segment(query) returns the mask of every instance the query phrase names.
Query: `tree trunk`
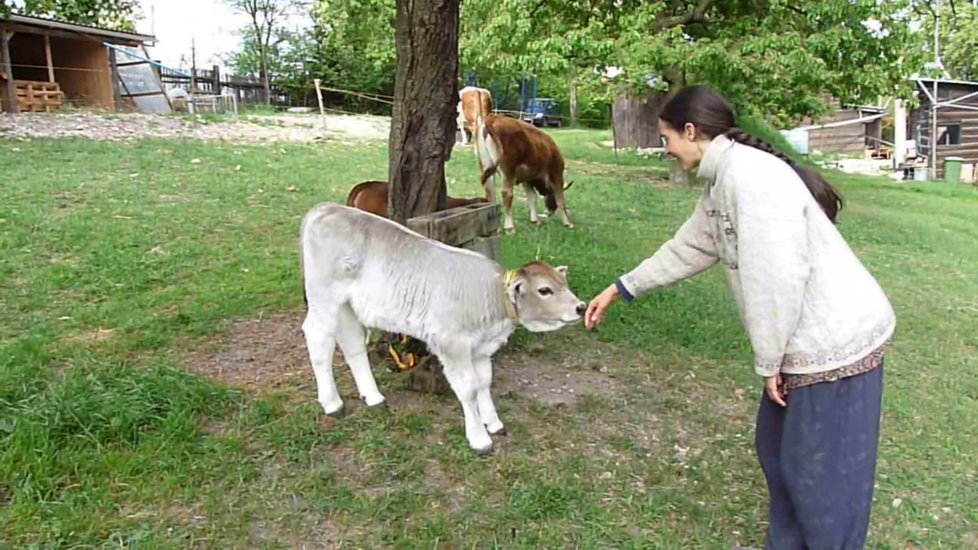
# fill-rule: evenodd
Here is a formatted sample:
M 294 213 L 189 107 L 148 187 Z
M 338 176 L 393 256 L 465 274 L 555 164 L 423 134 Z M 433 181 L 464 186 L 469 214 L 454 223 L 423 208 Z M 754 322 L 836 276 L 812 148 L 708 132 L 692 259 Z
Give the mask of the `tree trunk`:
M 569 90 L 569 106 L 570 124 L 572 127 L 576 127 L 578 123 L 579 108 L 578 103 L 578 93 L 576 80 L 572 77 L 570 81 Z
M 397 58 L 394 99 L 389 146 L 389 174 L 390 188 L 388 210 L 392 219 L 402 224 L 412 217 L 431 213 L 444 207 L 446 196 L 446 187 L 444 166 L 450 157 L 455 138 L 458 95 L 458 40 L 460 0 L 397 0 L 395 39 Z
M 271 104 L 270 83 L 268 65 L 267 61 L 263 59 L 261 62 L 261 78 L 263 82 L 263 86 L 265 98 L 265 104 Z

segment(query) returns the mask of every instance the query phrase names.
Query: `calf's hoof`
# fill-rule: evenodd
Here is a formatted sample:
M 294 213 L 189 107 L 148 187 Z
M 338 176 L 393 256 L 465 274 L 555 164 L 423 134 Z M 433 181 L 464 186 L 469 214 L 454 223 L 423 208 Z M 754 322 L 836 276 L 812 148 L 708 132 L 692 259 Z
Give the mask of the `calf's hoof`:
M 483 430 L 479 430 L 481 433 L 468 436 L 467 438 L 469 445 L 476 454 L 483 455 L 489 454 L 492 451 L 493 443 L 491 438 L 487 432 Z
M 386 409 L 388 408 L 386 400 L 381 394 L 373 397 L 360 396 L 368 407 L 375 408 L 381 408 Z
M 505 427 L 505 426 L 500 425 L 502 426 L 500 426 L 494 430 L 490 428 L 488 430 L 491 436 L 505 436 L 507 435 L 507 431 Z
M 482 447 L 472 447 L 473 451 L 480 456 L 487 456 L 491 454 L 493 449 L 492 444 Z
M 328 409 L 324 406 L 324 411 L 327 416 L 338 419 L 345 417 L 345 408 L 342 403 L 336 408 Z

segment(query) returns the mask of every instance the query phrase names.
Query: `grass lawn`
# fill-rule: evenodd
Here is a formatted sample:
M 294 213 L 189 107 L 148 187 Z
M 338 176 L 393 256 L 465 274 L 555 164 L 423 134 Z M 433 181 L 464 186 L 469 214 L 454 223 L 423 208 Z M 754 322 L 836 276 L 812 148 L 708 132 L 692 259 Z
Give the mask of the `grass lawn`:
M 541 336 L 518 332 L 497 356 L 496 402 L 509 433 L 488 457 L 475 456 L 465 444 L 460 407 L 454 397 L 407 392 L 405 376 L 374 369 L 391 410 L 374 412 L 358 404 L 348 371 L 337 371 L 349 414 L 339 421 L 322 416 L 299 327 L 303 312 L 297 262 L 297 223 L 311 205 L 341 199 L 356 181 L 386 178 L 386 144 L 350 146 L 340 144 L 249 146 L 191 141 L 144 140 L 126 144 L 68 140 L 0 141 L 0 527 L 0 547 L 281 548 L 728 548 L 733 541 L 757 545 L 763 539 L 766 491 L 753 451 L 753 420 L 761 382 L 752 374 L 750 349 L 719 269 L 615 309 L 595 334 L 578 327 Z M 839 227 L 888 293 L 898 314 L 898 329 L 887 359 L 884 422 L 870 547 L 978 548 L 978 191 L 939 183 L 902 183 L 832 173 L 848 202 Z M 503 237 L 504 261 L 510 268 L 536 257 L 568 266 L 572 288 L 585 301 L 657 249 L 689 214 L 699 191 L 665 184 L 666 166 L 600 146 L 609 132 L 564 130 L 554 132 L 568 159 L 568 203 L 577 228 L 569 231 L 554 220 L 532 228 L 519 191 L 515 235 Z M 448 168 L 452 196 L 479 195 L 472 148 L 458 148 Z

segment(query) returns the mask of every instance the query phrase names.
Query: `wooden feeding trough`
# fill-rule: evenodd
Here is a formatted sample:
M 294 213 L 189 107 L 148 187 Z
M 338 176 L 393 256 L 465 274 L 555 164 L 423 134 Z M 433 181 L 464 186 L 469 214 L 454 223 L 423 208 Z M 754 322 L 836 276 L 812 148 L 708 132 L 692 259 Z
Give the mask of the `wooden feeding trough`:
M 421 234 L 449 245 L 475 251 L 495 261 L 499 262 L 500 252 L 499 232 L 500 226 L 500 212 L 498 204 L 481 203 L 459 207 L 409 219 L 406 226 Z M 451 388 L 443 374 L 442 366 L 434 356 L 427 354 L 427 349 L 423 349 L 423 355 L 416 365 L 409 371 L 409 388 L 419 391 L 434 393 L 445 393 Z M 383 343 L 386 351 L 387 342 Z

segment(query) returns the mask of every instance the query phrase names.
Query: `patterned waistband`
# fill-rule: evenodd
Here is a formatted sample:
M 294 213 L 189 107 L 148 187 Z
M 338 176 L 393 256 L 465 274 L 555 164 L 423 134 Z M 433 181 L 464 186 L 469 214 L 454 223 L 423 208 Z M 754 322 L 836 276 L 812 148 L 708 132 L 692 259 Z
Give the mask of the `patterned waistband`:
M 786 393 L 793 389 L 825 382 L 832 382 L 871 371 L 881 365 L 887 343 L 883 344 L 862 358 L 848 365 L 827 371 L 809 374 L 782 374 L 783 385 L 782 390 Z

